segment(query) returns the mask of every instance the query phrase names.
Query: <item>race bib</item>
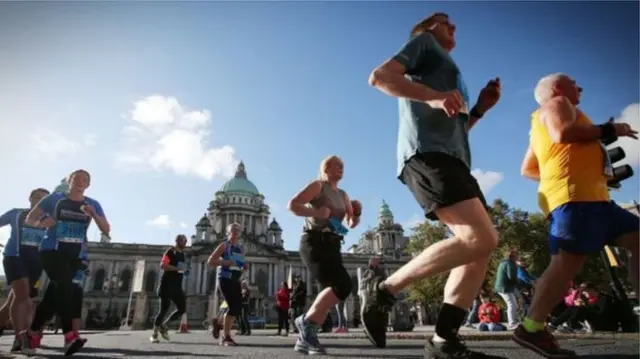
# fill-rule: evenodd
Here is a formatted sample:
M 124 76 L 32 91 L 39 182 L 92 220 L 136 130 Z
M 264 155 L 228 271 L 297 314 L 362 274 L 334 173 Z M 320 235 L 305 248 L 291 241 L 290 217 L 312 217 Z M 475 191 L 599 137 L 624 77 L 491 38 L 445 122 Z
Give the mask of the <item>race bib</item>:
M 465 82 L 460 72 L 458 72 L 456 79 L 457 84 L 457 88 L 461 95 L 464 102 L 463 106 L 460 112 L 465 114 L 469 114 L 469 96 L 467 87 Z
M 83 243 L 85 239 L 86 235 L 86 224 L 84 223 L 69 221 L 60 221 L 56 223 L 56 237 L 58 242 L 69 243 Z
M 330 218 L 329 219 L 329 224 L 334 232 L 339 235 L 341 236 L 345 236 L 349 231 L 342 223 L 343 222 L 333 217 L 332 217 Z
M 24 246 L 28 246 L 39 247 L 44 237 L 45 231 L 41 229 L 29 227 L 24 226 L 22 229 L 20 245 Z
M 178 268 L 178 272 L 183 274 L 186 269 L 186 262 L 178 262 L 176 267 Z

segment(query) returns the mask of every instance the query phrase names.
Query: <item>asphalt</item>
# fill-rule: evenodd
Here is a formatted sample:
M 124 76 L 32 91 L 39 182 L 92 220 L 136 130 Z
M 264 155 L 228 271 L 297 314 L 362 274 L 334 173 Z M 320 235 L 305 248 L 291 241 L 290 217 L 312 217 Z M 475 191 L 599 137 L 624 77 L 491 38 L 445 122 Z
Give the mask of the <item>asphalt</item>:
M 78 358 L 144 358 L 157 359 L 208 358 L 287 359 L 304 357 L 292 351 L 295 336 L 283 337 L 265 335 L 255 335 L 248 337 L 237 337 L 238 347 L 219 347 L 206 331 L 196 331 L 185 334 L 172 334 L 171 341 L 154 344 L 149 342 L 150 331 L 125 332 L 119 331 L 111 332 L 91 332 L 83 334 L 88 340 L 87 346 L 73 357 Z M 351 336 L 345 335 L 341 337 L 322 338 L 323 344 L 327 347 L 329 354 L 321 358 L 423 358 L 424 339 L 390 339 L 386 349 L 375 349 L 367 340 Z M 620 337 L 601 338 L 589 337 L 561 340 L 561 344 L 573 349 L 587 359 L 630 359 L 640 358 L 637 334 L 634 339 Z M 514 343 L 504 340 L 496 340 L 488 337 L 481 341 L 469 341 L 468 345 L 472 348 L 510 359 L 533 359 L 539 357 L 532 353 L 518 347 Z M 62 335 L 46 335 L 43 340 L 43 348 L 37 354 L 37 358 L 63 358 L 61 350 Z M 10 355 L 8 352 L 13 339 L 9 336 L 0 337 L 0 358 L 25 358 L 20 355 Z

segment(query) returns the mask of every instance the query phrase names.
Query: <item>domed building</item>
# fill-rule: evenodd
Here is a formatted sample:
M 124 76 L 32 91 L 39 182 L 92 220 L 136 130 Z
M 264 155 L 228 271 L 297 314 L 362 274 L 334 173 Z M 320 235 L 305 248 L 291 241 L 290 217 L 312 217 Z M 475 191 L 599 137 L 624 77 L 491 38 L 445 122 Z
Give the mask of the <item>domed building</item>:
M 365 254 L 374 255 L 372 254 L 384 255 L 388 257 L 401 258 L 405 253 L 406 247 L 408 243 L 408 237 L 404 237 L 404 229 L 399 223 L 395 223 L 393 214 L 390 209 L 387 203 L 383 200 L 380 208 L 378 212 L 378 221 L 375 227 L 364 232 L 359 240 L 358 244 L 352 246 L 349 251 L 350 253 Z
M 227 226 L 232 223 L 239 223 L 243 229 L 241 244 L 244 248 L 249 268 L 244 272 L 244 278 L 249 282 L 252 292 L 251 315 L 264 318 L 267 323 L 277 323 L 274 295 L 281 282 L 288 280 L 290 273 L 298 273 L 306 283 L 309 299 L 317 293 L 313 279 L 302 262 L 298 252 L 284 249 L 283 231 L 276 219 L 270 217 L 270 210 L 258 188 L 249 178 L 244 163 L 240 162 L 233 178 L 224 183 L 209 203 L 205 203 L 205 214 L 195 222 L 195 230 L 186 253 L 190 270 L 183 284 L 187 299 L 187 316 L 191 326 L 200 327 L 203 320 L 212 316 L 216 309 L 213 295 L 216 285 L 216 270 L 208 267 L 206 263 L 210 254 L 224 239 Z M 90 311 L 103 317 L 109 315 L 125 317 L 131 292 L 135 292 L 130 309 L 136 313 L 134 321 L 138 327 L 149 327 L 159 304 L 155 293 L 161 273 L 157 264 L 168 245 L 120 243 L 103 234 L 99 242 L 89 242 L 89 274 L 84 282 L 85 299 L 83 317 Z M 354 283 L 353 294 L 347 301 L 348 321 L 352 318 L 353 311 L 357 306 L 358 268 L 366 268 L 370 255 L 385 254 L 385 267 L 392 272 L 411 258 L 407 255 L 399 255 L 405 243 L 402 227 L 394 222 L 393 215 L 384 201 L 378 213 L 378 222 L 376 227 L 365 232 L 355 251 L 343 254 L 344 263 Z M 66 181 L 62 181 L 56 190 L 67 191 Z M 291 233 L 291 241 L 298 242 L 299 232 Z M 43 277 L 41 282 L 45 287 L 47 279 Z

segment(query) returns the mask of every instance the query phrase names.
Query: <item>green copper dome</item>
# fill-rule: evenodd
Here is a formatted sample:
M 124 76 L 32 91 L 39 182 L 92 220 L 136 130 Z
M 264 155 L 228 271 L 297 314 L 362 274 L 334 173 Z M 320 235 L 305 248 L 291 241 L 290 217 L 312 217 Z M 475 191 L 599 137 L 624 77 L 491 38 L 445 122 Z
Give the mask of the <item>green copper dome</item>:
M 69 185 L 66 179 L 62 179 L 59 185 L 56 187 L 55 188 L 53 192 L 56 193 L 64 193 L 68 192 L 69 188 Z
M 256 186 L 252 182 L 248 180 L 243 162 L 239 162 L 235 176 L 224 184 L 220 190 L 221 192 L 228 193 L 241 193 L 245 194 L 258 195 L 260 194 Z
M 393 213 L 391 212 L 387 203 L 383 200 L 379 212 L 379 217 L 393 217 Z

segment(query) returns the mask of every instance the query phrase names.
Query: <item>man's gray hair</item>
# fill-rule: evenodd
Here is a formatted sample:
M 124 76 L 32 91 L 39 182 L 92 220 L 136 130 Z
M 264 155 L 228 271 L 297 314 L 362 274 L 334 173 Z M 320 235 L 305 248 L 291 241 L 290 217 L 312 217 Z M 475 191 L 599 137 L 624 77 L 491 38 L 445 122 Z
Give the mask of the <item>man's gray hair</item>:
M 542 105 L 554 97 L 554 85 L 560 80 L 564 78 L 568 78 L 568 75 L 561 73 L 556 73 L 545 76 L 539 80 L 536 86 L 534 91 L 534 95 L 536 102 L 540 105 Z

